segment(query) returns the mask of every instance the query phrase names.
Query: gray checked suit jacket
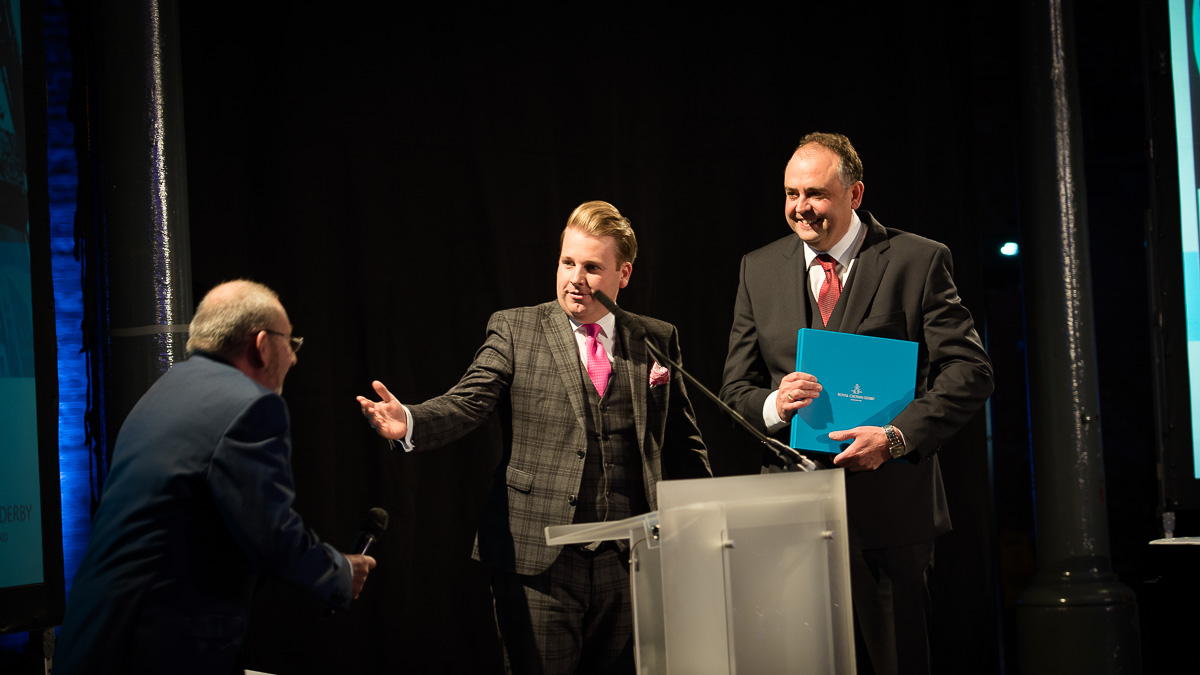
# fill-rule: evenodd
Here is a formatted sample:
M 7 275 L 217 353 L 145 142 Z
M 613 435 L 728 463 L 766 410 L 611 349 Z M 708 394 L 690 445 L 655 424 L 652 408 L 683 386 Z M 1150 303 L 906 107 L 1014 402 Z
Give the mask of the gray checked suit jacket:
M 443 395 L 409 408 L 413 421 L 413 449 L 420 452 L 441 446 L 477 427 L 498 407 L 504 432 L 504 448 L 476 540 L 475 556 L 499 570 L 528 574 L 542 573 L 559 556 L 560 548 L 545 545 L 544 527 L 572 523 L 584 465 L 579 452 L 587 447 L 587 427 L 579 353 L 568 317 L 555 300 L 533 307 L 516 308 L 495 313 L 488 322 L 486 340 L 460 382 Z M 634 400 L 634 420 L 642 459 L 646 493 L 650 509 L 657 509 L 657 483 L 661 480 L 712 476 L 707 454 L 681 374 L 672 371 L 669 383 L 649 387 L 652 359 L 644 343 L 631 337 L 629 327 L 618 322 L 616 330 L 620 348 L 615 350 L 614 377 L 628 377 Z M 641 322 L 649 336 L 675 361 L 681 362 L 677 330 L 672 325 L 652 318 L 630 315 Z

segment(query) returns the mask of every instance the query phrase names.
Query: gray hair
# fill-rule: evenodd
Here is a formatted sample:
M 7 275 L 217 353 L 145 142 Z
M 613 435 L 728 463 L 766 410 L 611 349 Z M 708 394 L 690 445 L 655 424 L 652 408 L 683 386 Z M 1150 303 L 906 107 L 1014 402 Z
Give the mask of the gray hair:
M 197 351 L 207 352 L 228 357 L 234 356 L 251 336 L 270 327 L 279 317 L 283 310 L 276 293 L 266 286 L 249 280 L 241 279 L 219 284 L 208 292 L 199 304 L 190 326 L 190 335 L 186 346 L 189 355 Z

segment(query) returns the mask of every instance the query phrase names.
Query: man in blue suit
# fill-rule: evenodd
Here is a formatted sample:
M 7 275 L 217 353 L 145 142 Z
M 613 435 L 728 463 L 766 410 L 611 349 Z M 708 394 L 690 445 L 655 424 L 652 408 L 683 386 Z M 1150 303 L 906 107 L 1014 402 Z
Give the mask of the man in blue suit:
M 375 560 L 365 555 L 342 555 L 307 529 L 295 511 L 288 410 L 279 393 L 303 339 L 294 336 L 286 313 L 273 290 L 241 279 L 216 286 L 202 299 L 190 328 L 189 359 L 172 367 L 138 402 L 123 425 L 114 450 L 113 465 L 94 521 L 89 547 L 75 578 L 60 636 L 54 667 L 55 673 L 230 673 L 244 637 L 252 594 L 259 576 L 271 575 L 306 591 L 330 607 L 345 608 L 361 589 Z

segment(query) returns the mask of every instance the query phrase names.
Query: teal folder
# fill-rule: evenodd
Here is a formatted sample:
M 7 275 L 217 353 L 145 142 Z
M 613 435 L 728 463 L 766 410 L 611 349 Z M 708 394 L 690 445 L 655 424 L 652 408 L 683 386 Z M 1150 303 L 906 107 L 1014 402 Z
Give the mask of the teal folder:
M 823 387 L 821 394 L 808 406 L 799 410 L 792 420 L 791 447 L 802 450 L 837 454 L 850 445 L 850 441 L 833 441 L 828 436 L 829 432 L 849 429 L 865 425 L 882 426 L 887 424 L 913 400 L 915 394 L 917 343 L 907 341 L 812 329 L 799 329 L 796 364 L 797 371 L 814 375 Z

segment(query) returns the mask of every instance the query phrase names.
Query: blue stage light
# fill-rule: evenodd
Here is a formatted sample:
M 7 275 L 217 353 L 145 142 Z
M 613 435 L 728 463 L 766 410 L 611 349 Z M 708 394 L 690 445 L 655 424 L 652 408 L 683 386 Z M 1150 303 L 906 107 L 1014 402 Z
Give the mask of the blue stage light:
M 68 590 L 85 550 L 90 532 L 91 508 L 91 454 L 84 434 L 84 418 L 87 406 L 88 370 L 82 346 L 83 299 L 81 281 L 81 264 L 75 257 L 74 223 L 76 206 L 77 170 L 73 138 L 76 130 L 68 118 L 67 105 L 70 98 L 71 80 L 70 50 L 67 43 L 68 15 L 61 2 L 48 2 L 44 13 L 46 46 L 47 106 L 47 159 L 51 241 L 51 259 L 58 348 L 59 414 L 58 431 L 65 586 Z

